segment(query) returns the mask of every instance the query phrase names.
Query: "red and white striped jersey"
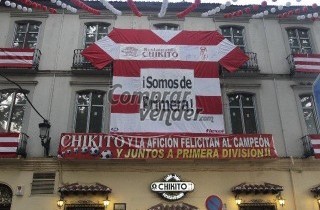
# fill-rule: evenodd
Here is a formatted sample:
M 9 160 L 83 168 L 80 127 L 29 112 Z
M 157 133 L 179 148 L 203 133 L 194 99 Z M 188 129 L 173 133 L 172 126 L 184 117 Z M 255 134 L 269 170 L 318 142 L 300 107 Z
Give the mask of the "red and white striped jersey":
M 101 69 L 113 61 L 113 83 L 114 87 L 112 95 L 110 130 L 114 132 L 133 132 L 181 133 L 224 133 L 224 125 L 219 74 L 219 64 L 230 71 L 234 71 L 249 59 L 241 50 L 226 39 L 216 31 L 177 31 L 153 30 L 114 29 L 109 35 L 96 42 L 84 50 L 82 55 L 93 64 L 96 68 Z M 161 97 L 156 99 L 144 96 L 140 93 L 159 93 Z M 186 117 L 184 112 L 180 117 L 178 111 L 175 117 L 173 112 L 181 110 L 195 114 L 190 118 Z M 181 96 L 174 99 L 173 95 L 179 93 L 186 97 L 182 99 Z M 166 94 L 167 98 L 162 97 Z

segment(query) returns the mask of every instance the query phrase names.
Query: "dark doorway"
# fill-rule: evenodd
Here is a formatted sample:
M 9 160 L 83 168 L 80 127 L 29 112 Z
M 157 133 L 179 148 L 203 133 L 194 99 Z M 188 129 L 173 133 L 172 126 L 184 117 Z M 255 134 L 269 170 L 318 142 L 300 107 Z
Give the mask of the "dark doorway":
M 0 184 L 0 210 L 10 210 L 11 207 L 12 197 L 13 194 L 12 191 L 10 187 L 4 184 Z
M 76 205 L 78 204 L 73 204 L 75 205 L 68 205 L 66 206 L 66 210 L 105 210 L 105 207 L 103 205 L 87 204 L 83 205 L 83 204 Z
M 276 206 L 272 204 L 241 204 L 239 210 L 276 210 Z

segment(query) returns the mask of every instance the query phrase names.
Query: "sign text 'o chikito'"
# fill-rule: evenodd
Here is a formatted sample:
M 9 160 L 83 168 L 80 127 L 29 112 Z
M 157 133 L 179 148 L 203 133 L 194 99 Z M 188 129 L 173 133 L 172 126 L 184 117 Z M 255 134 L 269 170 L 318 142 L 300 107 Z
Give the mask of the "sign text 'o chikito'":
M 170 201 L 181 199 L 186 193 L 194 190 L 194 184 L 191 182 L 185 182 L 181 181 L 178 175 L 174 174 L 170 174 L 166 176 L 165 176 L 163 180 L 165 181 L 161 182 L 155 182 L 151 183 L 151 190 L 154 192 L 158 193 L 159 195 L 167 200 L 172 200 Z

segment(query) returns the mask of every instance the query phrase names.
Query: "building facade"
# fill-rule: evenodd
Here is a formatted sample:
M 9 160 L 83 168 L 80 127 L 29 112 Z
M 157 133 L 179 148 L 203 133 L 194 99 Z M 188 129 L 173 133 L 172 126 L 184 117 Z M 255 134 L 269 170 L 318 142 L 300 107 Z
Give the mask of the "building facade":
M 79 8 L 77 14 L 58 8 L 57 14 L 36 10 L 31 13 L 24 13 L 0 3 L 0 50 L 33 48 L 32 67 L 1 66 L 0 71 L 0 129 L 3 139 L 9 137 L 5 134 L 17 132 L 25 134 L 20 139 L 19 150 L 12 157 L 0 158 L 0 209 L 10 210 L 31 209 L 43 209 L 50 210 L 62 208 L 67 210 L 84 209 L 112 209 L 116 210 L 175 209 L 273 210 L 277 209 L 314 210 L 319 209 L 317 197 L 319 192 L 320 163 L 315 156 L 309 135 L 319 133 L 319 125 L 311 86 L 317 77 L 317 72 L 304 66 L 299 66 L 294 62 L 295 54 L 299 53 L 317 57 L 320 51 L 319 21 L 299 20 L 292 16 L 278 19 L 277 15 L 281 12 L 261 18 L 252 18 L 249 14 L 226 19 L 223 14 L 245 9 L 245 6 L 232 6 L 214 16 L 202 17 L 201 14 L 211 8 L 216 8 L 219 4 L 202 4 L 193 12 L 182 18 L 175 17 L 180 9 L 189 6 L 187 2 L 169 4 L 167 14 L 161 19 L 157 15 L 162 3 L 142 2 L 136 4 L 142 12 L 142 17 L 135 16 L 125 2 L 111 2 L 114 6 L 122 11 L 123 15 L 115 15 L 105 9 L 100 2 L 85 2 L 92 7 L 102 11 L 100 15 L 93 15 Z M 110 104 L 106 98 L 112 84 L 112 65 L 98 71 L 87 61 L 81 55 L 82 50 L 109 33 L 113 28 L 206 31 L 218 31 L 247 54 L 250 60 L 237 71 L 232 74 L 221 67 L 220 77 L 223 106 L 224 124 L 227 134 L 272 134 L 278 157 L 265 159 L 245 158 L 241 159 L 233 158 L 226 160 L 194 159 L 178 160 L 146 159 L 72 160 L 57 157 L 61 134 L 66 133 L 108 133 L 110 126 Z M 171 174 L 180 176 L 180 181 L 193 183 L 195 189 L 186 193 L 179 200 L 169 201 L 151 190 L 151 182 L 165 182 L 163 178 Z M 42 117 L 50 122 L 50 142 L 41 144 L 39 136 L 39 123 L 43 122 Z M 215 204 L 210 205 L 210 199 L 222 199 Z M 64 201 L 62 207 L 56 206 L 59 199 Z M 284 11 L 294 10 L 299 7 L 287 7 Z M 45 157 L 44 147 L 48 146 L 48 156 Z M 51 2 L 37 2 L 52 7 Z M 280 206 L 281 197 L 285 199 L 285 204 Z M 105 207 L 103 202 L 108 198 L 109 204 Z M 260 7 L 259 12 L 266 10 Z M 12 81 L 20 85 L 20 89 Z M 31 104 L 36 108 L 37 112 L 32 108 Z

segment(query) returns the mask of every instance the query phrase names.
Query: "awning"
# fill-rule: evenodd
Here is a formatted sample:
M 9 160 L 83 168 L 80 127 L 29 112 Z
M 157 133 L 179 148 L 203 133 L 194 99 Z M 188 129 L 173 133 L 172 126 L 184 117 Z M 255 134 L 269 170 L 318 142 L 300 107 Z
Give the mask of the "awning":
M 81 194 L 91 193 L 93 194 L 97 193 L 104 194 L 109 194 L 112 190 L 108 187 L 99 183 L 88 184 L 84 184 L 74 183 L 72 184 L 65 185 L 61 187 L 60 187 L 58 191 L 62 194 L 66 195 L 67 194 L 78 194 L 83 193 Z
M 194 206 L 184 203 L 168 204 L 164 204 L 160 203 L 160 204 L 154 206 L 148 209 L 149 210 L 198 210 L 198 208 Z
M 232 192 L 235 194 L 239 194 L 244 193 L 248 194 L 252 193 L 257 194 L 261 193 L 266 194 L 270 193 L 273 194 L 277 194 L 282 191 L 283 191 L 283 187 L 282 186 L 269 183 L 257 184 L 252 184 L 242 183 L 232 188 Z

